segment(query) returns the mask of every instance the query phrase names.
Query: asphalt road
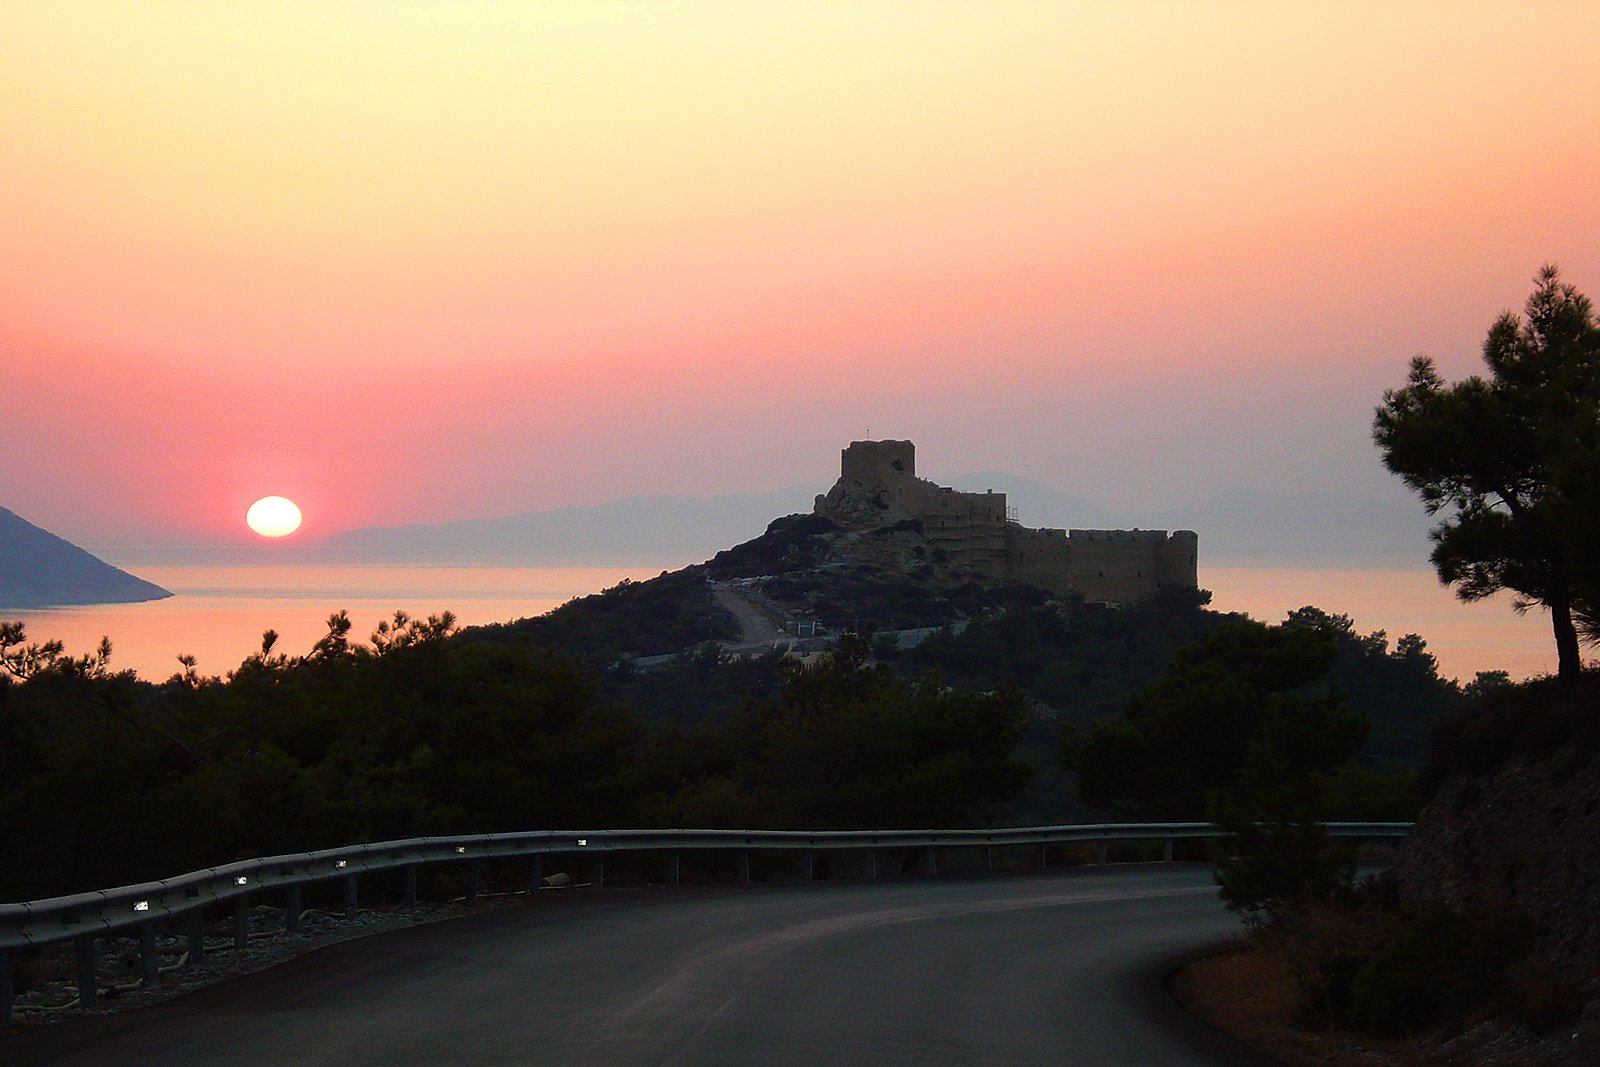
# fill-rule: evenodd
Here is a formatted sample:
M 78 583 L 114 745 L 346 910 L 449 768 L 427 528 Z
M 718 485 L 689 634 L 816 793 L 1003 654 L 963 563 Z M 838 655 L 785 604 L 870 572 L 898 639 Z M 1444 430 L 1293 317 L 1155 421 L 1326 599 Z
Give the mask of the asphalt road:
M 1072 869 L 1033 875 L 797 886 L 604 892 L 566 897 L 334 945 L 272 969 L 136 1012 L 97 1017 L 0 1038 L 0 1059 L 9 1064 L 468 1064 L 1071 1064 L 1205 1065 L 1270 1063 L 1193 1019 L 1172 1001 L 1161 980 L 1182 954 L 1237 930 L 1202 865 L 1175 864 Z

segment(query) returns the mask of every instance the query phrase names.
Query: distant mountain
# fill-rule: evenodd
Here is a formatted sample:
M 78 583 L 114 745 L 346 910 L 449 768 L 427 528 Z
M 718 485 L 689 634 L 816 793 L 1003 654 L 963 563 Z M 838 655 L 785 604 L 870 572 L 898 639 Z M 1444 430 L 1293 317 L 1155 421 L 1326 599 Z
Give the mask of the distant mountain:
M 1202 562 L 1267 562 L 1307 566 L 1418 565 L 1426 561 L 1430 546 L 1427 535 L 1430 520 L 1418 502 L 1397 496 L 1391 498 L 1333 493 L 1290 493 L 1238 488 L 1218 490 L 1195 507 L 1131 517 L 1135 525 L 1147 528 L 1197 530 Z
M 0 506 L 0 608 L 17 609 L 107 603 L 143 602 L 173 596 L 169 591 L 108 564 L 71 543 L 32 524 Z
M 693 498 L 660 495 L 624 498 L 610 503 L 440 524 L 366 528 L 344 532 L 303 548 L 306 557 L 338 561 L 476 564 L 551 564 L 704 561 L 728 545 L 741 543 L 760 534 L 775 517 L 812 510 L 813 499 L 826 485 L 795 485 L 765 493 Z M 1192 529 L 1199 533 L 1202 562 L 1317 566 L 1416 565 L 1427 557 L 1427 516 L 1412 500 L 1333 493 L 1290 493 L 1238 488 L 1220 489 L 1194 506 L 1157 512 L 1117 512 L 1036 481 L 999 471 L 978 471 L 948 479 L 962 490 L 1004 492 L 1024 526 L 1091 529 Z
M 495 518 L 463 520 L 444 524 L 365 528 L 338 533 L 307 549 L 316 556 L 376 562 L 524 563 L 535 564 L 658 561 L 702 562 L 727 546 L 758 536 L 775 517 L 812 509 L 814 497 L 827 486 L 796 485 L 761 494 L 732 494 L 700 499 L 666 496 L 631 497 L 604 504 L 574 507 Z
M 1000 471 L 980 471 L 958 476 L 947 483 L 953 487 L 965 491 L 993 491 L 1006 493 L 1008 507 L 1015 509 L 1016 518 L 1025 526 L 1039 528 L 1068 529 L 1092 529 L 1115 528 L 1116 522 L 1112 514 L 1083 498 L 1030 479 Z
M 1023 525 L 1055 528 L 1112 529 L 1188 529 L 1198 531 L 1203 562 L 1254 562 L 1327 566 L 1391 563 L 1414 565 L 1427 559 L 1429 519 L 1416 501 L 1397 492 L 1387 497 L 1315 492 L 1293 493 L 1233 487 L 1217 490 L 1194 506 L 1153 512 L 1110 512 L 1082 498 L 1034 481 L 1002 472 L 984 471 L 953 478 L 952 484 L 961 489 L 1004 491 Z

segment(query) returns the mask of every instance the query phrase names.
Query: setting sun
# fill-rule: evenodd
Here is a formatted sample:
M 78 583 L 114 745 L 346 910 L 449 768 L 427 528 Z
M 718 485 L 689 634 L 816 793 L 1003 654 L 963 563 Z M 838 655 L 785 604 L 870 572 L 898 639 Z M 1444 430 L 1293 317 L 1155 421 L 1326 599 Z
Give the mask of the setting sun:
M 302 520 L 301 510 L 291 501 L 277 495 L 259 499 L 249 507 L 246 517 L 247 525 L 256 533 L 269 538 L 282 537 L 292 533 L 300 527 Z

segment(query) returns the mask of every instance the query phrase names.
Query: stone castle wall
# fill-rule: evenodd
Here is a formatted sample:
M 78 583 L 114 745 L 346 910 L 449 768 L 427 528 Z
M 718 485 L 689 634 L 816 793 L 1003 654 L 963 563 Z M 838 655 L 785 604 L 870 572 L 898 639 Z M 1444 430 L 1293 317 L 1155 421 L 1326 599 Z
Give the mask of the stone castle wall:
M 842 451 L 840 479 L 827 495 L 817 497 L 816 510 L 848 525 L 917 520 L 932 547 L 950 562 L 968 567 L 980 578 L 996 583 L 1025 582 L 1061 596 L 1076 593 L 1088 600 L 1115 604 L 1151 599 L 1161 585 L 1197 588 L 1197 534 L 1191 531 L 1093 530 L 1030 529 L 1008 520 L 1005 494 L 960 492 L 915 476 L 915 449 L 911 441 L 857 441 Z
M 1075 590 L 1087 600 L 1121 603 L 1150 599 L 1161 585 L 1197 588 L 1197 535 L 1191 531 L 1101 530 L 1028 529 L 1012 523 L 1008 534 L 1007 579 L 1032 584 L 1059 594 Z

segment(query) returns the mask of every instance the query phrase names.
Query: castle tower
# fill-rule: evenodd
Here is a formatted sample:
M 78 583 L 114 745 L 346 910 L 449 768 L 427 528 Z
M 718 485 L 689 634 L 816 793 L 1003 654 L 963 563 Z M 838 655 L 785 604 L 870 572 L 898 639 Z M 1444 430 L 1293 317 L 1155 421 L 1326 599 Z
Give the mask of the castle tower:
M 1198 587 L 1197 555 L 1198 551 L 1198 535 L 1195 531 L 1177 530 L 1172 533 L 1158 551 L 1157 566 L 1157 579 L 1159 584 L 1192 589 Z
M 915 479 L 915 447 L 912 441 L 883 440 L 879 441 L 854 441 L 841 452 L 841 479 L 875 489 L 887 487 L 900 481 Z

